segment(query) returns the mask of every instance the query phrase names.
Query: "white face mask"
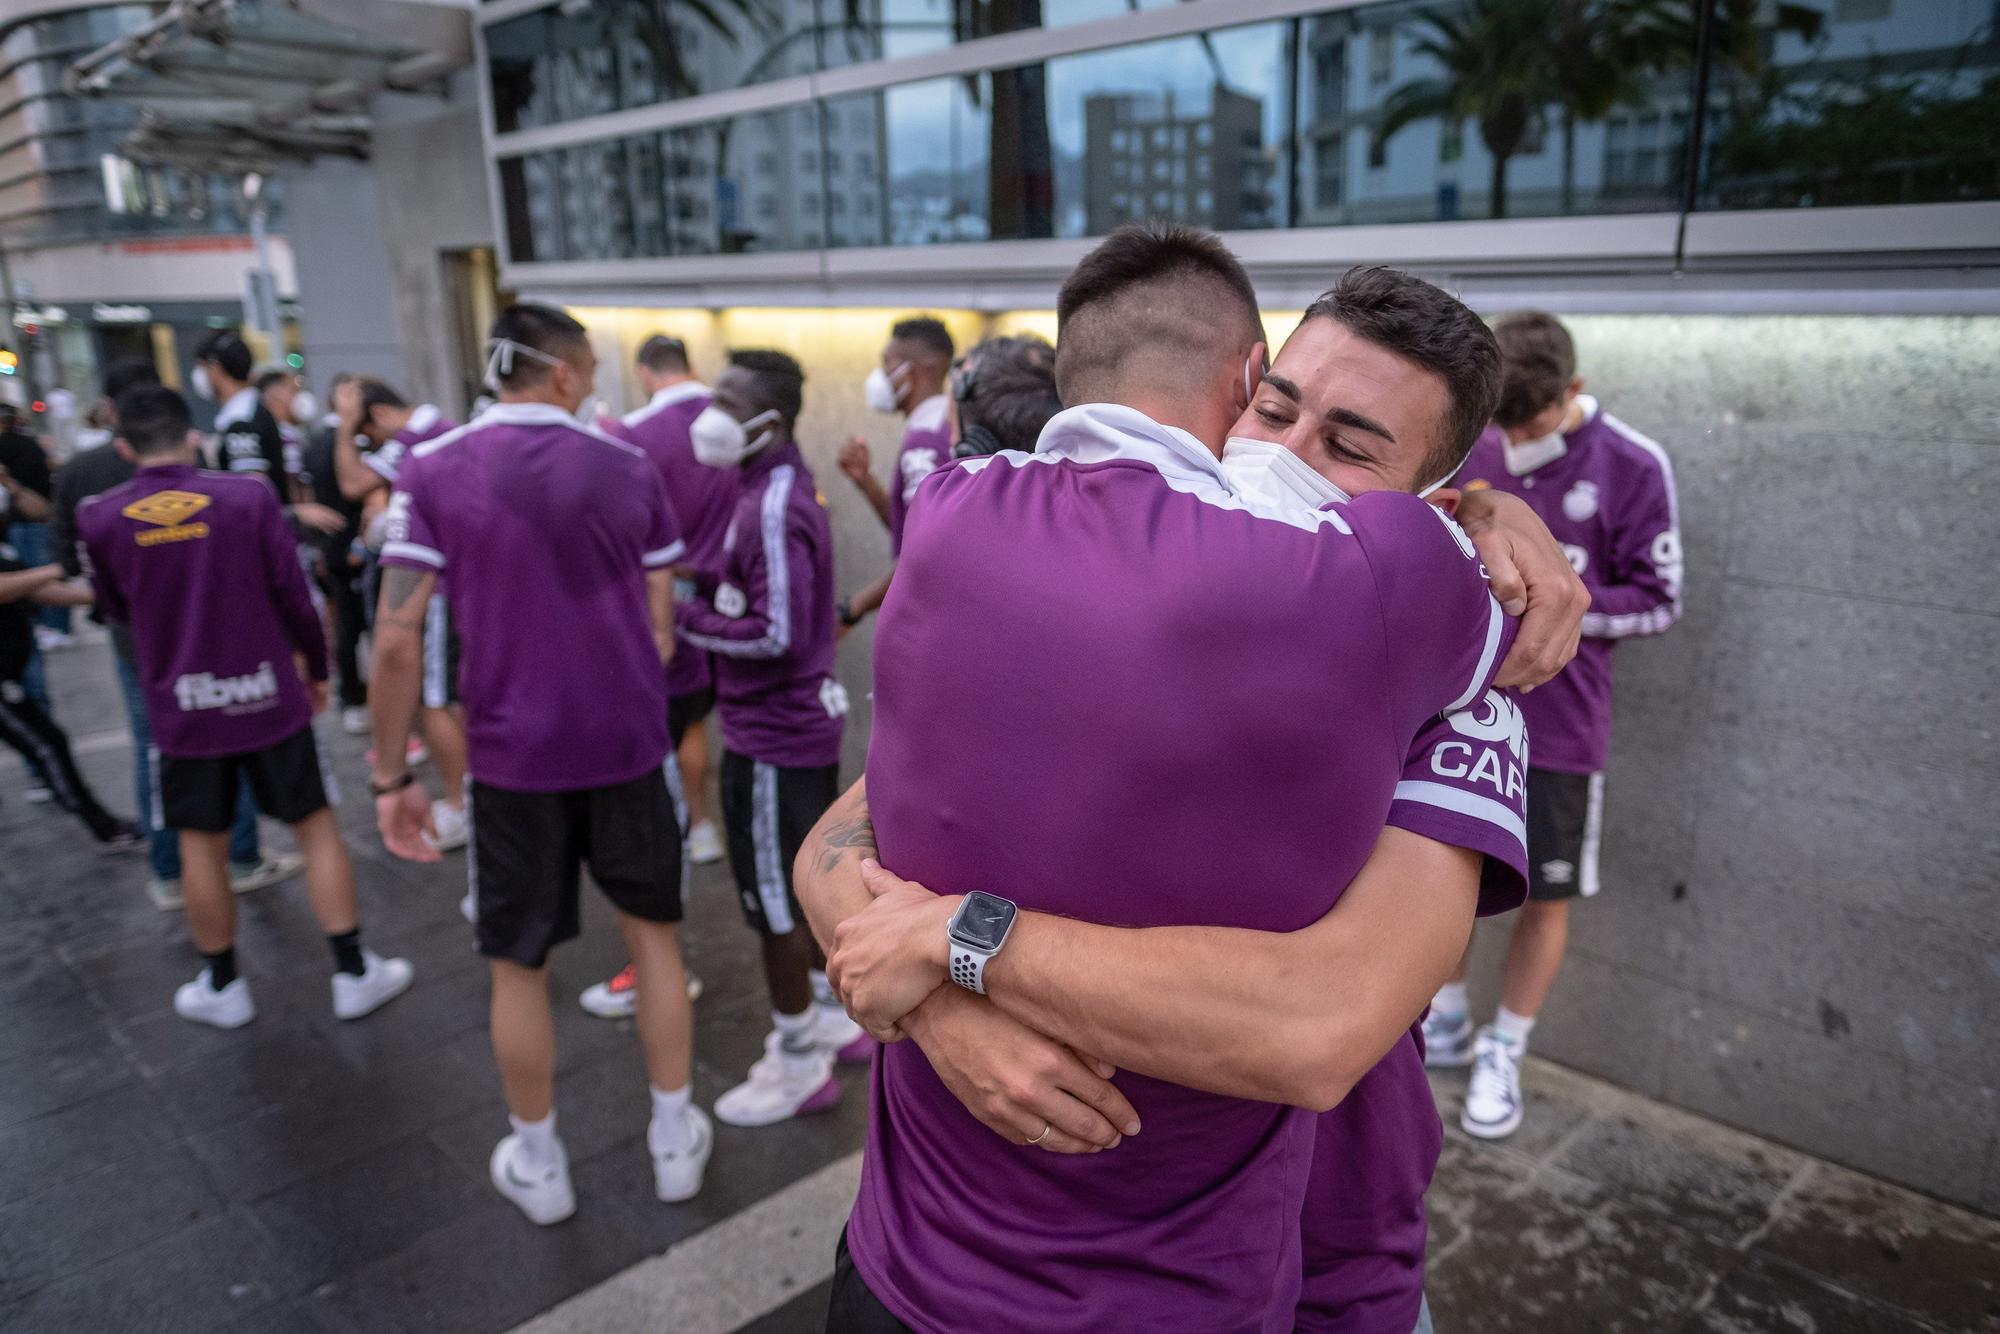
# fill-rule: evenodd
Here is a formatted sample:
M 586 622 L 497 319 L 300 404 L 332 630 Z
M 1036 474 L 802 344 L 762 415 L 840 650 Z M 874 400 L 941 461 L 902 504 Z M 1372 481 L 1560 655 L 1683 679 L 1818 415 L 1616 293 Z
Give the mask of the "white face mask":
M 771 409 L 743 423 L 718 407 L 711 405 L 701 412 L 690 426 L 691 441 L 697 461 L 712 467 L 727 468 L 740 466 L 745 460 L 770 444 L 775 437 L 775 430 L 764 430 L 753 439 L 748 433 L 751 428 L 779 415 Z
M 594 391 L 584 398 L 572 415 L 579 421 L 587 425 L 594 425 L 602 413 L 601 397 Z
M 212 381 L 204 364 L 198 364 L 193 368 L 190 378 L 190 385 L 194 393 L 200 398 L 207 401 L 215 401 L 216 395 Z
M 1513 476 L 1522 476 L 1566 454 L 1566 440 L 1560 428 L 1542 437 L 1515 443 L 1505 443 L 1503 450 L 1503 458 L 1508 471 Z
M 320 417 L 320 410 L 317 398 L 309 391 L 300 391 L 294 398 L 292 413 L 294 421 L 302 424 L 315 422 Z
M 908 377 L 909 363 L 902 363 L 892 372 L 885 372 L 879 367 L 870 371 L 864 382 L 864 395 L 868 407 L 876 412 L 893 413 L 898 410 L 901 387 Z
M 1351 499 L 1346 493 L 1313 470 L 1282 444 L 1242 437 L 1228 438 L 1221 460 L 1223 472 L 1239 495 L 1253 503 L 1281 510 L 1318 510 L 1327 504 Z

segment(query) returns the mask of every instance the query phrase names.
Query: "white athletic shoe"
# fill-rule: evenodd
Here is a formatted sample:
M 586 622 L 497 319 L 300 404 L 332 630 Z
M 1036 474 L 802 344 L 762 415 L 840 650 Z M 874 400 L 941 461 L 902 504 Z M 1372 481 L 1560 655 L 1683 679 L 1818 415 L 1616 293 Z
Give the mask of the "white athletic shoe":
M 478 919 L 477 897 L 476 890 L 468 889 L 459 904 L 461 914 L 468 923 L 476 926 Z
M 303 857 L 296 854 L 277 854 L 264 857 L 256 866 L 242 869 L 231 867 L 231 889 L 236 894 L 248 893 L 284 881 L 299 873 L 303 867 Z
M 541 1226 L 552 1225 L 570 1217 L 575 1211 L 575 1198 L 564 1148 L 558 1139 L 554 1164 L 542 1174 L 531 1174 L 518 1166 L 519 1135 L 509 1135 L 497 1145 L 490 1159 L 490 1177 L 496 1189 L 519 1208 L 530 1221 Z
M 408 989 L 413 979 L 413 966 L 405 959 L 384 959 L 364 947 L 362 951 L 367 970 L 359 976 L 337 971 L 332 978 L 333 1010 L 338 1019 L 351 1020 L 363 1017 Z
M 636 1011 L 636 968 L 628 963 L 619 973 L 586 989 L 579 998 L 580 1005 L 593 1016 L 614 1020 L 632 1017 Z M 698 1001 L 704 992 L 703 981 L 691 972 L 686 972 L 686 990 L 690 1002 Z
M 687 837 L 687 846 L 691 863 L 698 865 L 709 865 L 722 861 L 723 851 L 720 838 L 714 824 L 708 820 L 702 820 L 691 828 Z
M 367 735 L 371 729 L 371 718 L 366 706 L 351 706 L 343 709 L 340 716 L 341 729 L 344 733 L 351 736 Z
M 1519 1063 L 1526 1050 L 1507 1041 L 1490 1027 L 1479 1029 L 1475 1044 L 1475 1058 L 1461 1119 L 1461 1126 L 1467 1134 L 1484 1139 L 1504 1138 L 1517 1130 L 1523 1118 L 1524 1109 L 1520 1078 Z
M 843 1063 L 865 1064 L 871 1062 L 878 1043 L 837 1004 L 829 1005 L 816 1002 L 813 1007 L 815 1021 L 814 1038 L 817 1045 Z
M 767 1039 L 765 1055 L 750 1068 L 748 1080 L 722 1095 L 715 1105 L 715 1116 L 725 1124 L 740 1127 L 757 1127 L 832 1109 L 840 1100 L 840 1085 L 834 1073 L 832 1055 L 816 1046 L 808 1057 L 791 1056 L 781 1052 L 776 1032 Z
M 1474 1030 L 1469 1014 L 1461 1012 L 1455 1015 L 1446 1014 L 1433 1007 L 1423 1020 L 1422 1031 L 1426 1065 L 1433 1068 L 1460 1068 L 1472 1063 Z
M 435 800 L 432 805 L 432 815 L 436 833 L 434 845 L 438 851 L 445 852 L 463 848 L 468 841 L 469 823 L 463 810 L 455 808 L 443 800 Z
M 663 1152 L 653 1147 L 652 1135 L 649 1127 L 649 1149 L 653 1162 L 657 1196 L 662 1202 L 677 1203 L 692 1199 L 701 1189 L 705 1169 L 714 1148 L 714 1132 L 709 1117 L 698 1107 L 690 1105 L 685 1112 L 690 1143 L 683 1147 Z
M 225 1029 L 240 1028 L 255 1018 L 255 1007 L 246 979 L 240 975 L 218 992 L 210 984 L 211 970 L 205 967 L 198 977 L 176 989 L 173 1009 L 183 1018 Z
M 163 911 L 178 911 L 184 907 L 185 900 L 179 879 L 163 879 L 156 877 L 149 877 L 146 890 L 149 899 L 155 907 Z

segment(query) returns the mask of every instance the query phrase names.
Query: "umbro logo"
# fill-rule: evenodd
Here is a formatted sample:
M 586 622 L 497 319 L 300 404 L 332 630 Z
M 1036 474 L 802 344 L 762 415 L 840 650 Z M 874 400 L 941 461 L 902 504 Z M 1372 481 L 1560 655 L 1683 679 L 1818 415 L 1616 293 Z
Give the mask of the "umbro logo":
M 206 522 L 187 521 L 212 503 L 208 495 L 188 491 L 164 490 L 139 499 L 124 507 L 120 512 L 126 517 L 154 526 L 134 533 L 135 544 L 145 547 L 204 538 L 211 532 Z

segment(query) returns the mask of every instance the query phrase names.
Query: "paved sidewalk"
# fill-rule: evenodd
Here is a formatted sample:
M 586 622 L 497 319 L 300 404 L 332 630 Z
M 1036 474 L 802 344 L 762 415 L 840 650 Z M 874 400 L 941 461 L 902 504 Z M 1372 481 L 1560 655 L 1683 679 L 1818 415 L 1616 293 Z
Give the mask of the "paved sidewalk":
M 485 1034 L 486 979 L 457 910 L 463 858 L 420 869 L 382 854 L 361 791 L 360 743 L 320 721 L 354 797 L 341 811 L 357 860 L 368 941 L 417 962 L 415 988 L 370 1020 L 342 1025 L 329 1014 L 326 952 L 296 882 L 241 899 L 241 963 L 257 992 L 260 1018 L 236 1034 L 192 1027 L 170 1013 L 171 990 L 198 968 L 181 919 L 146 903 L 143 861 L 100 859 L 73 819 L 20 800 L 26 780 L 12 756 L 0 755 L 0 1225 L 0 1329 L 47 1334 L 122 1331 L 505 1331 L 530 1322 L 533 1334 L 816 1330 L 866 1116 L 862 1075 L 844 1076 L 848 1097 L 832 1115 L 758 1131 L 721 1129 L 708 1190 L 685 1207 L 655 1202 L 642 1143 L 649 1105 L 630 1027 L 587 1018 L 574 996 L 622 960 L 608 913 L 592 903 L 584 936 L 555 963 L 561 1071 L 557 1103 L 581 1198 L 577 1218 L 553 1230 L 532 1229 L 486 1185 L 485 1156 L 506 1127 Z M 1591 1331 L 1824 1334 L 2000 1329 L 2000 1225 L 1538 1061 L 1530 1061 L 1528 1124 L 1506 1144 L 1472 1143 L 1455 1129 L 1462 1075 L 1435 1081 L 1449 1134 L 1433 1197 L 1432 1302 L 1443 1334 Z M 696 1097 L 710 1104 L 756 1057 L 768 1020 L 755 953 L 719 867 L 698 871 L 686 938 L 709 993 L 698 1005 Z M 90 644 L 50 659 L 59 716 L 83 746 L 85 772 L 115 811 L 132 803 L 120 704 L 104 647 Z

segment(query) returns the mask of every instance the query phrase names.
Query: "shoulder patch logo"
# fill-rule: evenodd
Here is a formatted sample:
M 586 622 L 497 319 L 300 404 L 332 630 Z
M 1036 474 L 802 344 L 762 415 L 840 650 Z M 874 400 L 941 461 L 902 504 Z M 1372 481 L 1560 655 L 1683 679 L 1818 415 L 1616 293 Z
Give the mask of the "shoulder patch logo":
M 211 497 L 201 493 L 166 489 L 124 506 L 121 512 L 125 517 L 156 526 L 135 532 L 135 544 L 144 547 L 200 539 L 209 536 L 209 526 L 204 522 L 187 521 L 211 504 Z

